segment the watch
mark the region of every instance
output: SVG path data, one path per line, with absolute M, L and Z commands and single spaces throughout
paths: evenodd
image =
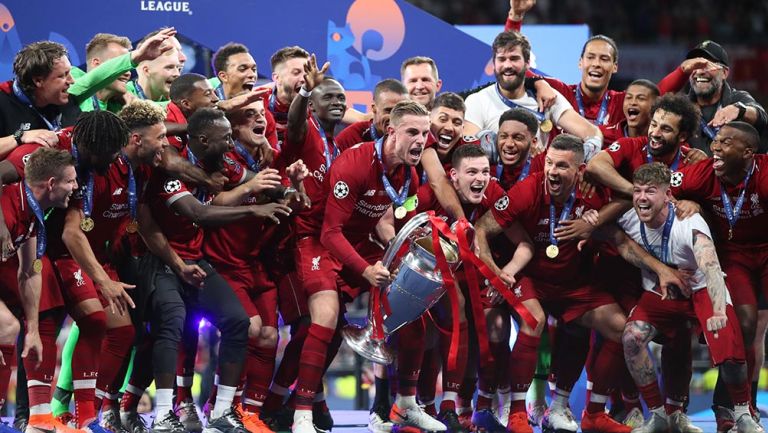
M 22 144 L 22 137 L 25 131 L 26 130 L 24 130 L 20 128 L 13 133 L 13 138 L 15 139 L 17 146 Z
M 743 120 L 745 114 L 747 109 L 747 106 L 742 102 L 737 102 L 733 104 L 733 105 L 739 109 L 738 114 L 735 120 L 739 121 Z

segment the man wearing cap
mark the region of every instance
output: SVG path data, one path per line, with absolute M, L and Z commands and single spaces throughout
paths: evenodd
M 713 41 L 707 40 L 698 45 L 687 53 L 686 59 L 705 58 L 711 62 L 707 66 L 694 69 L 687 74 L 680 68 L 664 80 L 677 80 L 681 85 L 688 75 L 690 90 L 687 95 L 699 108 L 702 113 L 698 137 L 692 137 L 690 144 L 694 147 L 702 150 L 711 155 L 709 147 L 712 140 L 722 126 L 731 121 L 743 121 L 754 126 L 762 136 L 768 122 L 768 116 L 765 110 L 748 92 L 734 89 L 726 82 L 730 67 L 728 55 L 721 45 Z

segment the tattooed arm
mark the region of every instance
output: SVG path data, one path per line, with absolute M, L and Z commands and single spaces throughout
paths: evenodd
M 693 230 L 693 250 L 696 261 L 699 268 L 705 275 L 707 286 L 707 290 L 711 300 L 713 308 L 713 316 L 707 320 L 707 329 L 715 333 L 715 337 L 717 337 L 716 331 L 725 327 L 727 322 L 726 311 L 726 296 L 727 290 L 713 241 L 705 234 L 697 230 Z
M 665 265 L 650 254 L 636 242 L 630 238 L 616 225 L 607 226 L 602 230 L 602 234 L 607 237 L 616 247 L 622 258 L 634 266 L 654 272 L 658 276 L 659 282 L 659 289 L 663 299 L 668 299 L 668 290 L 671 286 L 675 286 L 685 293 L 690 292 L 686 279 L 682 277 L 680 272 Z

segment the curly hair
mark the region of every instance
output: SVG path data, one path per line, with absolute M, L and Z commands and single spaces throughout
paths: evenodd
M 166 115 L 162 108 L 153 102 L 145 100 L 136 100 L 122 108 L 118 115 L 123 120 L 130 131 L 134 131 L 160 123 L 164 122 Z

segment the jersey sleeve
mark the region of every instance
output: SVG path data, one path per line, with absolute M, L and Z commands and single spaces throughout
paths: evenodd
M 227 186 L 235 186 L 243 183 L 246 178 L 247 172 L 240 164 L 225 154 L 223 157 L 223 174 L 227 177 Z
M 480 130 L 487 129 L 487 125 L 485 125 L 485 116 L 488 110 L 485 103 L 485 99 L 480 91 L 470 95 L 466 99 L 465 104 L 466 108 L 465 117 L 465 121 L 469 122 L 477 126 Z
M 165 177 L 156 179 L 158 183 L 153 189 L 157 196 L 169 208 L 178 200 L 188 195 L 192 194 L 181 180 L 172 178 Z
M 699 232 L 705 235 L 709 238 L 712 239 L 711 231 L 708 225 L 699 212 L 682 221 L 683 222 L 688 225 L 686 236 L 690 236 L 691 237 L 685 240 L 691 242 L 686 244 L 693 246 L 694 237 L 694 230 Z
M 370 265 L 353 247 L 343 233 L 343 228 L 352 216 L 359 196 L 365 192 L 365 176 L 369 175 L 369 170 L 351 169 L 351 159 L 338 160 L 332 165 L 329 175 L 330 190 L 326 204 L 321 233 L 321 243 L 339 260 L 359 275 Z
M 704 172 L 705 164 L 711 165 L 711 160 L 707 159 L 691 166 L 682 167 L 679 171 L 673 172 L 670 181 L 671 192 L 677 199 L 688 199 L 698 201 L 704 198 L 705 190 L 705 184 L 707 177 Z
M 562 115 L 567 111 L 573 109 L 571 105 L 562 93 L 556 90 L 556 97 L 555 102 L 552 106 L 548 111 L 549 114 L 552 120 L 555 124 L 559 124 L 559 121 Z
M 624 167 L 631 159 L 632 155 L 637 151 L 637 147 L 633 140 L 619 139 L 611 144 L 607 149 L 607 154 L 611 157 L 613 164 L 617 171 Z
M 16 147 L 5 159 L 13 165 L 20 179 L 24 177 L 24 169 L 27 161 L 33 152 L 43 146 L 36 144 L 23 144 L 23 145 Z
M 93 70 L 89 71 L 77 79 L 67 90 L 77 101 L 78 105 L 83 101 L 90 97 L 100 90 L 104 88 L 126 72 L 132 70 L 135 66 L 132 62 L 130 53 L 126 53 L 122 55 L 106 61 Z

